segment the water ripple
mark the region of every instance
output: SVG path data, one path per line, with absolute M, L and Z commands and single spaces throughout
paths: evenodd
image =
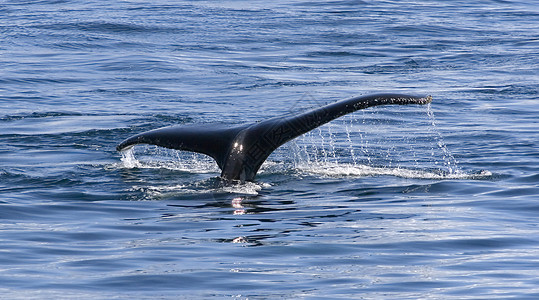
M 538 241 L 537 236 L 538 153 L 537 8 L 531 1 L 348 1 L 244 2 L 232 0 L 176 3 L 125 1 L 42 1 L 4 1 L 0 6 L 0 56 L 0 254 L 0 298 L 18 299 L 229 298 L 274 299 L 333 298 L 418 299 L 537 298 Z M 353 96 L 382 92 L 432 94 L 434 101 L 428 109 L 409 106 L 371 108 L 340 119 L 279 148 L 269 158 L 253 183 L 228 185 L 219 180 L 220 171 L 210 157 L 152 147 L 137 147 L 133 157 L 115 152 L 116 143 L 136 133 L 169 125 L 253 122 Z

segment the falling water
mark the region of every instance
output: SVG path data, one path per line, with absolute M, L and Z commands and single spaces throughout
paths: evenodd
M 295 169 L 301 172 L 329 176 L 367 176 L 386 175 L 407 178 L 441 179 L 446 178 L 460 179 L 490 176 L 490 172 L 481 171 L 468 174 L 460 170 L 456 159 L 449 150 L 441 133 L 436 126 L 434 115 L 430 103 L 422 120 L 409 125 L 395 126 L 381 119 L 377 112 L 363 112 L 363 117 L 355 115 L 349 115 L 340 120 L 333 121 L 339 126 L 328 124 L 318 128 L 314 133 L 310 132 L 288 144 L 287 150 L 293 161 Z M 417 139 L 424 139 L 428 143 L 418 143 Z M 370 124 L 369 119 L 375 119 L 377 124 Z M 413 118 L 416 118 L 416 112 L 412 112 Z M 428 149 L 424 149 L 425 145 L 430 145 Z
M 492 175 L 488 172 L 484 172 L 467 174 L 459 169 L 457 160 L 445 144 L 443 136 L 437 127 L 432 108 L 429 104 L 423 117 L 417 112 L 393 113 L 396 118 L 391 120 L 384 118 L 383 113 L 376 110 L 349 115 L 318 128 L 290 142 L 275 151 L 262 166 L 260 173 L 287 173 L 292 168 L 295 172 L 333 177 L 346 176 L 371 176 L 384 175 L 411 178 L 441 179 L 446 178 L 466 178 Z M 220 171 L 212 159 L 202 154 L 166 149 L 152 146 L 137 146 L 141 148 L 140 159 L 135 158 L 134 147 L 122 153 L 122 168 L 159 168 L 194 173 L 212 173 L 217 175 Z M 404 115 L 416 121 L 409 124 L 402 119 Z

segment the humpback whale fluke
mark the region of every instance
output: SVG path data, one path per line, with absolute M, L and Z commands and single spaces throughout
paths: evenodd
M 149 131 L 130 137 L 117 146 L 118 152 L 127 149 L 137 144 L 150 144 L 173 149 L 203 153 L 214 158 L 222 172 L 221 177 L 228 180 L 252 181 L 261 165 L 274 150 L 285 143 L 330 121 L 354 111 L 374 106 L 396 104 L 400 105 L 413 104 L 429 104 L 432 100 L 431 96 L 420 97 L 398 94 L 376 94 L 374 95 L 362 96 L 336 102 L 306 112 L 286 115 L 265 120 L 252 124 L 230 126 L 219 124 L 185 125 L 166 127 Z

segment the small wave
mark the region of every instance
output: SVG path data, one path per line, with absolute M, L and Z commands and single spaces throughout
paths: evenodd
M 134 34 L 145 33 L 172 32 L 175 30 L 183 30 L 172 26 L 159 26 L 147 24 L 140 24 L 132 22 L 110 21 L 96 21 L 94 22 L 58 22 L 50 24 L 38 24 L 29 26 L 32 28 L 57 31 L 63 32 L 68 31 L 77 31 L 77 30 L 89 32 L 110 33 L 136 33 Z
M 357 52 L 351 51 L 311 51 L 313 52 L 309 52 L 305 55 L 308 57 L 371 57 L 372 55 Z
M 491 177 L 492 173 L 488 171 L 481 171 L 469 174 L 461 171 L 450 172 L 446 172 L 434 170 L 419 170 L 407 168 L 395 167 L 379 167 L 357 164 L 338 163 L 328 162 L 318 162 L 320 163 L 302 164 L 297 166 L 299 171 L 310 174 L 315 174 L 330 177 L 347 177 L 351 176 L 355 177 L 378 176 L 382 175 L 399 177 L 403 178 L 420 179 L 481 179 Z

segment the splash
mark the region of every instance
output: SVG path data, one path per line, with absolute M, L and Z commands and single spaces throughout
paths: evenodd
M 449 173 L 436 170 L 429 170 L 413 169 L 398 167 L 377 167 L 351 163 L 352 164 L 344 163 L 322 162 L 320 163 L 297 165 L 298 170 L 305 174 L 314 174 L 329 177 L 333 177 L 337 178 L 344 177 L 357 177 L 380 176 L 391 176 L 414 179 L 480 179 L 492 176 L 492 174 L 488 171 L 482 171 L 475 173 L 468 174 L 463 172 L 453 173 Z
M 121 164 L 115 167 L 131 169 L 163 169 L 175 171 L 179 171 L 194 174 L 203 174 L 212 173 L 217 176 L 220 171 L 217 165 L 212 159 L 201 154 L 167 149 L 151 146 L 137 146 L 121 152 Z M 191 180 L 185 179 L 186 183 L 157 185 L 139 185 L 131 187 L 131 191 L 140 192 L 144 195 L 141 199 L 155 199 L 171 197 L 179 195 L 230 194 L 237 194 L 249 196 L 257 196 L 262 189 L 272 186 L 268 183 L 252 182 L 226 184 L 214 178 L 193 181 L 190 175 Z M 139 151 L 135 157 L 135 148 Z
M 123 168 L 159 169 L 164 169 L 194 173 L 209 173 L 220 172 L 220 171 L 217 165 L 212 159 L 201 154 L 189 152 L 179 151 L 152 146 L 140 146 L 141 151 L 140 155 L 141 159 L 140 160 L 135 157 L 134 147 L 121 152 L 122 157 L 121 158 Z
M 314 132 L 309 133 L 288 144 L 288 155 L 292 156 L 295 169 L 302 173 L 313 174 L 331 177 L 362 176 L 373 176 L 382 175 L 406 178 L 429 179 L 481 179 L 491 177 L 492 173 L 488 171 L 471 172 L 464 172 L 458 165 L 458 161 L 448 148 L 441 133 L 437 127 L 431 105 L 427 104 L 425 115 L 411 114 L 412 108 L 396 110 L 386 109 L 379 109 L 375 111 L 362 111 L 363 117 L 359 114 L 347 116 L 336 122 L 341 122 L 340 126 L 329 127 L 325 126 L 320 127 Z M 287 160 L 285 155 L 281 160 Z
M 297 172 L 332 177 L 391 176 L 404 178 L 427 179 L 483 179 L 493 175 L 488 171 L 468 173 L 461 170 L 455 157 L 448 148 L 440 131 L 438 130 L 431 105 L 427 104 L 425 115 L 414 114 L 409 111 L 380 109 L 375 111 L 363 111 L 362 114 L 352 115 L 320 127 L 277 149 L 262 166 L 260 173 L 268 174 Z M 216 163 L 210 158 L 201 154 L 167 149 L 154 146 L 136 146 L 143 151 L 135 157 L 133 148 L 122 152 L 122 168 L 166 169 L 194 174 L 214 173 L 217 177 L 220 171 Z M 205 192 L 228 193 L 256 195 L 266 186 L 262 184 L 249 182 L 240 184 L 226 185 L 218 187 L 208 186 L 204 188 Z M 197 193 L 201 186 L 191 186 L 188 179 L 186 185 L 150 188 L 149 192 L 154 194 L 171 193 Z
M 130 149 L 121 152 L 122 158 L 121 156 L 121 161 L 123 165 L 124 168 L 132 169 L 133 168 L 138 168 L 142 167 L 142 164 L 135 158 L 134 153 L 134 148 L 128 148 Z
M 435 120 L 434 113 L 431 106 L 431 102 L 427 106 L 427 115 L 429 119 L 431 126 L 429 127 L 434 134 L 439 148 L 442 152 L 443 158 L 444 163 L 450 174 L 456 174 L 463 173 L 458 166 L 458 162 L 450 151 L 449 151 L 441 133 L 437 128 Z

